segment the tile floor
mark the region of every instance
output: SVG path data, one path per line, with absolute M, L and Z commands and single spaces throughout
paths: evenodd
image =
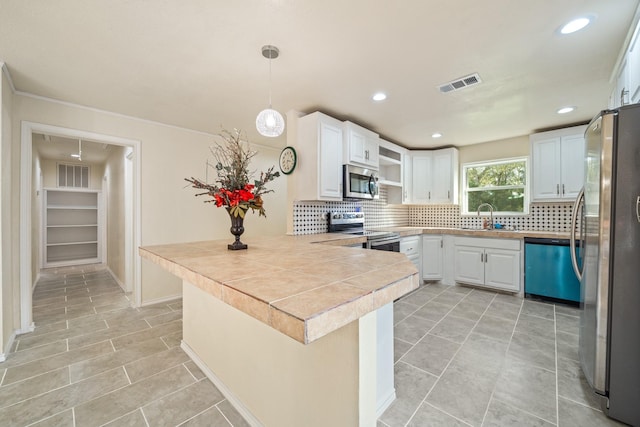
M 128 298 L 106 270 L 99 265 L 45 271 L 38 282 L 33 295 L 33 314 L 36 327 L 34 332 L 18 336 L 6 361 L 0 364 L 0 426 L 102 426 L 243 426 L 247 425 L 231 405 L 179 347 L 182 337 L 182 310 L 180 301 L 137 309 L 131 308 Z
M 33 295 L 35 332 L 18 336 L 6 361 L 0 364 L 0 426 L 243 426 L 248 425 L 179 347 L 182 335 L 181 302 L 134 309 L 121 289 L 100 265 L 45 271 Z M 541 303 L 501 294 L 456 286 L 427 285 L 395 303 L 395 375 L 397 398 L 378 421 L 378 427 L 415 426 L 602 426 L 617 425 L 603 415 L 581 374 L 577 358 L 578 312 L 571 307 Z
M 559 304 L 548 304 L 497 293 L 463 287 L 428 284 L 394 304 L 395 340 L 395 381 L 397 398 L 378 420 L 378 427 L 415 426 L 598 426 L 621 425 L 605 417 L 581 372 L 578 359 L 578 340 L 579 314 L 577 309 Z

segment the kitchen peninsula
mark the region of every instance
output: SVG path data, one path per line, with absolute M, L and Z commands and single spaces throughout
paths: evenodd
M 380 354 L 380 329 L 392 331 L 392 301 L 418 287 L 418 272 L 403 254 L 367 250 L 345 246 L 361 243 L 365 238 L 334 233 L 303 236 L 283 236 L 252 239 L 247 251 L 227 251 L 227 241 L 210 241 L 143 247 L 140 254 L 183 280 L 183 348 L 252 424 L 285 426 L 340 425 L 375 425 L 381 405 L 386 406 L 394 398 L 392 343 L 382 353 L 391 350 L 390 357 Z M 385 383 L 392 394 L 383 394 Z

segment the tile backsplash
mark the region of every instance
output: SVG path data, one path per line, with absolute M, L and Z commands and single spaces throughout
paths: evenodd
M 450 228 L 468 227 L 472 228 L 481 227 L 482 221 L 489 213 L 482 212 L 480 217 L 473 215 L 460 215 L 460 209 L 458 205 L 387 205 L 385 188 L 381 187 L 380 199 L 373 201 L 353 201 L 339 202 L 299 201 L 294 203 L 294 235 L 323 233 L 327 231 L 328 223 L 325 214 L 329 212 L 349 212 L 359 210 L 365 212 L 365 228 L 371 228 L 397 226 L 435 227 Z M 530 208 L 530 214 L 519 216 L 494 216 L 494 221 L 518 230 L 566 232 L 570 231 L 571 212 L 573 203 L 531 203 Z

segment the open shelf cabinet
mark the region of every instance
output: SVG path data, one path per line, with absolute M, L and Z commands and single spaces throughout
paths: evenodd
M 53 189 L 45 189 L 44 206 L 45 206 L 44 219 L 43 245 L 44 251 L 43 258 L 45 267 L 72 265 L 101 262 L 101 217 L 101 192 L 97 190 Z

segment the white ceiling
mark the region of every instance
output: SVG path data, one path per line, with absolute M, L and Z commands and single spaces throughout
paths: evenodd
M 284 113 L 290 109 L 307 113 L 318 110 L 365 125 L 388 139 L 411 148 L 469 144 L 529 134 L 536 130 L 587 121 L 608 103 L 613 69 L 638 5 L 638 0 L 492 0 L 488 1 L 382 0 L 112 0 L 106 1 L 68 0 L 0 0 L 0 61 L 5 61 L 17 90 L 38 95 L 210 133 L 218 133 L 222 127 L 245 129 L 251 142 L 284 147 L 285 136 L 268 140 L 255 132 L 255 115 L 268 104 L 268 60 L 261 55 L 261 46 L 272 43 L 280 48 L 280 57 L 272 62 L 273 107 Z M 484 83 L 454 93 L 442 94 L 436 88 L 441 84 L 477 71 Z M 563 37 L 555 30 L 571 18 L 588 13 L 598 17 L 585 31 Z M 388 92 L 388 100 L 376 104 L 369 99 L 376 90 Z M 578 107 L 575 112 L 560 117 L 555 111 L 566 104 Z M 445 134 L 437 141 L 429 136 L 435 131 Z
M 113 146 L 108 144 L 94 141 L 82 140 L 80 144 L 78 139 L 74 139 L 57 136 L 53 136 L 40 134 L 33 134 L 32 138 L 34 150 L 38 152 L 41 158 L 61 161 L 69 163 L 104 164 L 111 152 Z M 81 149 L 81 160 L 71 157 L 71 154 L 78 154 Z

